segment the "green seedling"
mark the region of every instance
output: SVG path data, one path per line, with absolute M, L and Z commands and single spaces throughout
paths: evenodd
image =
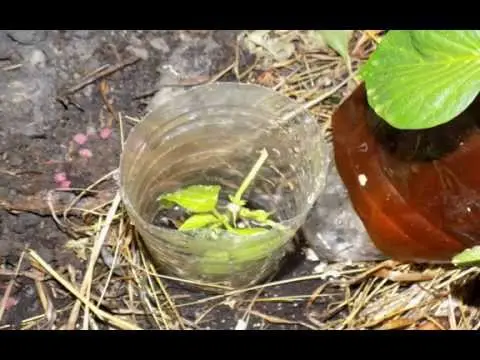
M 252 235 L 268 231 L 272 227 L 281 227 L 281 225 L 270 219 L 271 213 L 261 210 L 252 210 L 245 206 L 247 202 L 243 197 L 244 193 L 251 184 L 262 166 L 268 157 L 268 152 L 264 148 L 258 159 L 234 195 L 228 195 L 229 201 L 223 211 L 218 206 L 219 195 L 222 189 L 220 185 L 194 185 L 184 188 L 172 193 L 162 194 L 158 199 L 161 205 L 168 208 L 177 205 L 181 207 L 190 215 L 179 228 L 180 231 L 189 231 L 208 228 L 213 231 L 220 230 L 225 230 L 231 233 L 239 235 Z M 240 221 L 248 226 L 240 228 L 237 224 Z M 257 226 L 249 226 L 253 221 Z

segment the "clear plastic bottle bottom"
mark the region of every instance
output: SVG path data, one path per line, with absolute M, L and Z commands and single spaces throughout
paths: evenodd
M 361 220 L 353 208 L 346 188 L 337 171 L 333 157 L 330 152 L 330 158 L 325 189 L 319 196 L 302 227 L 303 233 L 308 244 L 322 261 L 333 262 L 349 261 L 353 262 L 376 261 L 387 258 L 375 246 L 371 240 Z

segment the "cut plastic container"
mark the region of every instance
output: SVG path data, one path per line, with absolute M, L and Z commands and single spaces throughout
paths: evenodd
M 273 90 L 255 85 L 232 83 L 219 83 L 199 86 L 174 97 L 151 112 L 130 133 L 125 144 L 120 166 L 120 185 L 124 205 L 153 261 L 164 273 L 195 282 L 204 287 L 213 284 L 234 288 L 249 286 L 262 281 L 277 271 L 291 246 L 294 234 L 299 229 L 316 198 L 325 186 L 326 164 L 325 153 L 326 147 L 319 124 L 310 114 L 299 109 L 299 104 Z M 271 230 L 265 233 L 247 236 L 224 233 L 221 237 L 201 236 L 155 225 L 154 220 L 159 210 L 158 198 L 161 194 L 171 192 L 190 185 L 222 185 L 220 199 L 227 200 L 227 192 L 233 195 L 257 160 L 263 147 L 270 154 L 244 196 L 250 204 L 274 213 L 272 219 L 278 221 L 286 230 Z
M 373 243 L 362 221 L 352 205 L 349 193 L 337 170 L 332 149 L 325 189 L 321 193 L 312 208 L 302 228 L 303 234 L 309 246 L 316 254 L 319 260 L 325 262 L 361 262 L 385 260 L 387 258 Z

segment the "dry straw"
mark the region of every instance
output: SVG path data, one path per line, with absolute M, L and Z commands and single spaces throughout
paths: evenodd
M 468 281 L 479 273 L 477 269 L 462 270 L 432 266 L 423 268 L 391 261 L 361 264 L 333 264 L 296 276 L 240 290 L 224 289 L 222 295 L 210 295 L 184 289 L 179 285 L 191 285 L 196 283 L 158 273 L 147 257 L 123 209 L 118 192 L 108 201 L 93 209 L 82 209 L 76 206 L 85 195 L 91 193 L 101 183 L 109 182 L 116 174 L 112 171 L 82 191 L 65 210 L 61 218 L 56 216 L 53 204 L 48 205 L 58 224 L 77 236 L 68 244 L 87 261 L 84 269 L 55 269 L 30 249 L 27 253 L 36 270 L 27 274 L 20 271 L 20 264 L 15 272 L 9 274 L 13 281 L 18 275 L 34 278 L 44 314 L 24 320 L 20 327 L 24 329 L 192 329 L 209 328 L 209 324 L 221 324 L 221 319 L 215 316 L 215 311 L 222 311 L 222 316 L 232 318 L 229 328 L 244 329 L 255 325 L 258 329 L 275 327 L 317 329 L 479 329 L 478 310 L 457 300 L 452 291 L 459 283 Z M 351 42 L 351 68 L 332 50 L 314 43 L 301 31 L 270 31 L 273 38 L 295 41 L 295 50 L 288 59 L 276 59 L 271 52 L 258 50 L 255 63 L 242 66 L 240 59 L 243 45 L 249 33 L 240 35 L 234 62 L 216 76 L 211 77 L 210 82 L 221 80 L 226 74 L 233 74 L 239 81 L 264 85 L 294 98 L 322 122 L 327 136 L 330 116 L 337 106 L 359 84 L 354 75 L 360 64 L 367 59 L 381 38 L 381 31 L 354 31 Z M 139 119 L 116 113 L 122 144 L 125 136 L 124 122 L 137 123 Z M 86 224 L 69 220 L 69 214 L 74 210 L 95 219 L 95 223 Z M 69 304 L 57 309 L 53 305 L 56 298 L 72 298 Z M 0 320 L 3 315 L 8 289 L 0 306 Z M 277 309 L 289 307 L 290 315 Z M 116 111 L 111 103 L 108 111 Z

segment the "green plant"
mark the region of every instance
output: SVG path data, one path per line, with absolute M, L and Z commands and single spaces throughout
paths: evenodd
M 365 83 L 369 104 L 376 113 L 395 128 L 408 130 L 429 128 L 449 122 L 468 107 L 480 92 L 480 30 L 391 30 L 383 38 L 377 48 L 360 71 L 360 76 Z
M 418 130 L 430 128 L 450 122 L 474 101 L 480 90 L 480 30 L 392 30 L 385 35 L 377 48 L 360 71 L 360 77 L 364 81 L 369 105 L 381 118 L 397 129 L 406 130 Z M 474 247 L 461 252 L 452 259 L 452 263 L 457 266 L 471 266 L 480 264 L 480 247 Z
M 246 206 L 247 202 L 243 197 L 244 193 L 251 184 L 268 156 L 267 150 L 263 149 L 257 161 L 245 178 L 235 194 L 229 196 L 225 206 L 219 206 L 219 198 L 222 188 L 218 185 L 192 185 L 174 192 L 162 194 L 158 199 L 162 207 L 169 209 L 176 205 L 182 208 L 188 214 L 184 222 L 178 227 L 179 231 L 193 234 L 196 239 L 192 244 L 192 248 L 200 252 L 201 272 L 212 274 L 221 274 L 231 271 L 228 263 L 232 260 L 239 263 L 263 258 L 280 246 L 284 238 L 289 235 L 288 229 L 279 223 L 271 220 L 271 213 L 261 209 L 252 210 Z M 244 244 L 232 240 L 231 236 L 249 237 L 251 239 L 260 236 L 259 241 L 251 241 Z
M 221 186 L 217 185 L 194 185 L 184 188 L 172 193 L 162 194 L 158 199 L 163 206 L 168 208 L 176 205 L 180 206 L 187 212 L 191 214 L 179 228 L 182 231 L 189 231 L 204 228 L 208 228 L 212 230 L 221 229 L 239 235 L 250 235 L 262 232 L 268 231 L 267 226 L 274 227 L 280 227 L 279 224 L 269 219 L 271 214 L 263 210 L 252 210 L 245 206 L 247 201 L 242 198 L 244 193 L 254 179 L 259 170 L 268 157 L 267 151 L 263 149 L 259 158 L 234 195 L 229 195 L 229 201 L 224 211 L 218 208 L 218 202 Z M 238 227 L 239 221 L 248 227 Z M 258 226 L 249 226 L 253 220 Z

